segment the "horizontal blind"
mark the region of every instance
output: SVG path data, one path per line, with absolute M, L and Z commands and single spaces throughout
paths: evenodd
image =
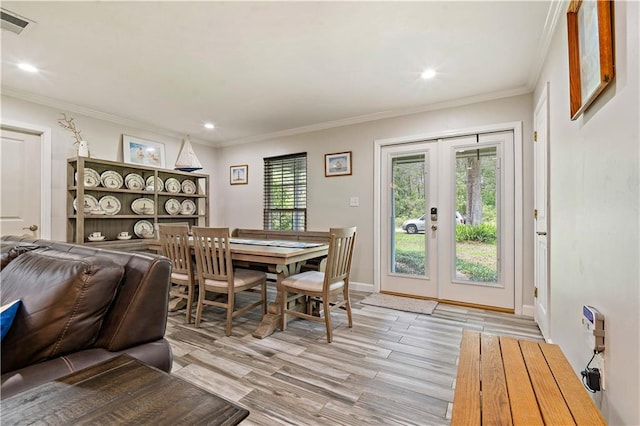
M 306 230 L 307 224 L 307 152 L 275 157 L 264 158 L 264 230 Z

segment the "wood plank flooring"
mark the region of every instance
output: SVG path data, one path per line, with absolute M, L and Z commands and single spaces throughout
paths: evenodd
M 212 307 L 205 308 L 201 328 L 185 324 L 185 310 L 170 313 L 166 336 L 173 348 L 174 360 L 172 373 L 248 409 L 251 413 L 242 425 L 449 425 L 462 330 L 467 329 L 540 341 L 542 337 L 537 326 L 531 318 L 468 308 L 439 304 L 432 316 L 392 310 L 359 303 L 368 293 L 352 292 L 353 329 L 347 327 L 346 312 L 340 310 L 333 312 L 334 340 L 330 345 L 326 342 L 324 324 L 301 320 L 291 321 L 286 332 L 277 331 L 270 337 L 261 340 L 251 337 L 260 320 L 259 309 L 235 319 L 231 337 L 224 336 L 224 310 Z M 270 301 L 276 294 L 270 289 Z

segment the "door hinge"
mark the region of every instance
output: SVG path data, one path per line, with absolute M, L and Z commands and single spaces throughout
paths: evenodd
M 537 298 L 538 296 L 538 289 L 536 286 L 534 289 L 534 298 Z
M 537 142 L 537 131 L 534 131 L 533 134 L 533 138 L 534 142 Z
M 538 215 L 538 210 L 536 209 L 534 209 L 533 216 L 534 214 L 534 219 L 538 220 L 537 219 Z

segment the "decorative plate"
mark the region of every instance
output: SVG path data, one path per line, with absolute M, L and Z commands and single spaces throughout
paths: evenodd
M 154 200 L 146 198 L 138 198 L 132 202 L 131 207 L 132 211 L 136 214 L 143 215 L 152 215 L 154 212 Z
M 101 177 L 101 182 L 104 187 L 112 189 L 117 189 L 121 188 L 123 184 L 123 180 L 122 176 L 118 173 L 111 170 L 109 170 L 102 173 L 100 177 Z
M 168 199 L 165 203 L 165 209 L 167 213 L 171 215 L 175 215 L 180 213 L 182 209 L 182 205 L 181 204 L 178 200 L 171 198 L 172 199 Z
M 165 182 L 165 187 L 168 192 L 173 193 L 179 193 L 181 190 L 181 185 L 179 181 L 177 179 L 173 178 L 167 178 Z
M 149 176 L 146 180 L 146 185 L 148 189 L 151 188 L 152 190 L 156 190 L 157 188 L 157 192 L 162 192 L 164 189 L 164 185 L 162 179 L 158 177 L 155 180 L 155 187 L 154 184 L 154 176 Z
M 144 189 L 145 185 L 145 182 L 143 178 L 138 174 L 134 173 L 130 173 L 125 177 L 124 181 L 127 188 L 131 190 L 136 190 L 140 191 Z
M 114 215 L 120 212 L 121 208 L 121 204 L 119 200 L 115 197 L 110 195 L 106 195 L 101 198 L 99 202 L 100 206 L 107 215 Z
M 154 228 L 152 223 L 146 220 L 141 220 L 136 222 L 134 226 L 134 233 L 140 238 L 155 238 Z
M 84 196 L 84 212 L 89 214 L 90 210 L 99 206 L 98 200 L 94 197 L 90 195 L 86 194 Z M 73 207 L 76 212 L 77 210 L 77 198 L 75 198 L 73 202 Z
M 100 186 L 101 182 L 101 178 L 97 171 L 93 169 L 89 168 L 84 168 L 84 187 L 96 187 Z M 77 183 L 77 171 L 74 177 Z
M 194 202 L 188 199 L 183 201 L 181 205 L 181 209 L 180 213 L 183 215 L 191 215 L 195 214 L 196 210 L 196 206 Z
M 182 187 L 182 191 L 186 194 L 195 194 L 197 189 L 195 184 L 193 181 L 189 180 L 184 180 L 181 185 Z

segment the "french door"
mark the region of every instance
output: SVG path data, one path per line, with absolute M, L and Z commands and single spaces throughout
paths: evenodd
M 514 152 L 512 131 L 385 146 L 381 149 L 381 175 L 383 192 L 381 196 L 381 254 L 380 289 L 384 292 L 510 309 L 514 309 Z

